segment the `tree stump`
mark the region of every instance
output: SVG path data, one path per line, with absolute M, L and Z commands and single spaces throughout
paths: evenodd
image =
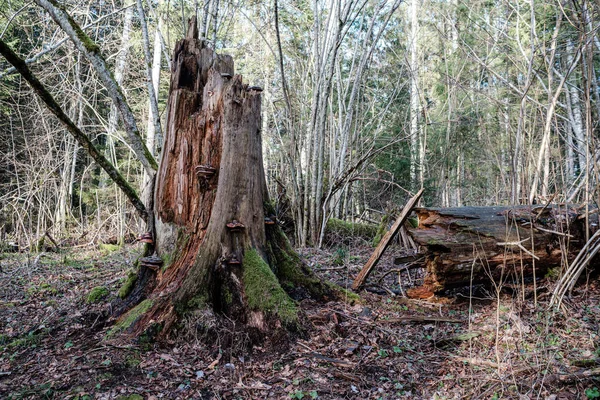
M 317 279 L 293 250 L 277 223 L 269 199 L 262 161 L 261 126 L 261 90 L 243 83 L 241 75 L 235 75 L 232 57 L 217 54 L 197 38 L 196 22 L 192 19 L 187 37 L 177 43 L 174 53 L 168 105 L 167 127 L 162 155 L 155 185 L 154 207 L 155 217 L 155 250 L 165 263 L 159 270 L 140 267 L 135 285 L 123 304 L 129 310 L 120 318 L 113 331 L 125 331 L 135 334 L 165 335 L 183 315 L 194 310 L 206 310 L 213 316 L 224 315 L 239 328 L 261 332 L 254 337 L 265 337 L 264 332 L 280 328 L 291 330 L 299 328 L 298 311 L 294 298 L 310 296 L 320 298 L 335 295 L 330 286 Z

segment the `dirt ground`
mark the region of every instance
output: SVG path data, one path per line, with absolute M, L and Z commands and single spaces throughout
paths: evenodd
M 350 305 L 344 302 L 316 303 L 306 299 L 300 304 L 306 315 L 307 333 L 285 349 L 266 347 L 245 348 L 242 342 L 234 353 L 221 349 L 219 338 L 210 346 L 194 338 L 193 332 L 159 345 L 122 340 L 104 340 L 109 326 L 102 316 L 141 250 L 133 244 L 120 249 L 82 249 L 37 255 L 0 254 L 0 399 L 287 399 L 463 399 L 600 399 L 598 330 L 600 318 L 600 289 L 594 279 L 578 287 L 560 313 L 547 309 L 552 280 L 537 281 L 537 300 L 533 295 L 533 284 L 518 285 L 505 282 L 497 288 L 477 288 L 473 298 L 461 292 L 427 301 L 410 300 L 400 295 L 406 288 L 419 283 L 420 271 L 401 272 L 398 285 L 398 272 L 391 272 L 394 251 L 388 251 L 368 282 L 380 284 L 371 292 L 362 292 L 363 304 Z M 347 246 L 323 251 L 303 251 L 304 258 L 319 275 L 347 287 L 373 250 L 367 246 Z M 109 292 L 95 304 L 85 301 L 92 288 L 103 285 Z

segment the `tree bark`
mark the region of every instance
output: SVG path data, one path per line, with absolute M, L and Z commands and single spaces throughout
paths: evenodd
M 423 287 L 410 291 L 407 295 L 415 297 L 427 297 L 435 293 L 458 287 L 464 287 L 472 284 L 493 282 L 500 284 L 510 278 L 513 273 L 519 283 L 524 276 L 543 276 L 549 269 L 560 266 L 565 260 L 574 258 L 578 251 L 585 243 L 585 221 L 580 216 L 580 208 L 551 205 L 546 207 L 542 206 L 432 208 L 420 208 L 415 210 L 418 217 L 418 226 L 409 231 L 425 258 L 426 275 Z
M 115 326 L 115 330 L 125 330 L 134 334 L 168 333 L 181 316 L 190 310 L 205 309 L 215 321 L 220 313 L 239 327 L 255 332 L 263 332 L 280 327 L 294 329 L 299 327 L 297 306 L 291 298 L 301 294 L 321 297 L 333 294 L 329 286 L 316 279 L 292 249 L 279 227 L 272 218 L 273 210 L 269 200 L 263 167 L 261 137 L 261 89 L 243 84 L 241 75 L 235 75 L 231 56 L 217 54 L 198 38 L 196 22 L 192 19 L 187 37 L 177 43 L 174 51 L 165 140 L 156 182 L 155 201 L 156 251 L 165 264 L 160 269 L 141 266 L 133 289 L 117 310 L 121 312 L 137 303 Z

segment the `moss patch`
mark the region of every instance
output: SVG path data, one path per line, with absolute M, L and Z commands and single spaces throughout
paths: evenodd
M 340 239 L 345 242 L 354 239 L 362 239 L 369 242 L 378 234 L 378 228 L 376 225 L 359 223 L 354 223 L 332 218 L 327 221 L 326 228 L 326 235 L 331 241 L 335 241 L 332 239 Z
M 144 400 L 144 397 L 138 394 L 130 394 L 132 395 L 124 396 L 120 396 L 116 399 L 119 400 Z
M 357 294 L 340 286 L 334 284 L 329 282 L 325 283 L 334 291 L 339 292 L 339 299 L 351 305 L 363 303 L 363 299 Z
M 135 271 L 131 270 L 128 273 L 127 279 L 125 281 L 123 285 L 120 289 L 118 293 L 118 296 L 122 299 L 123 299 L 128 296 L 133 289 L 137 280 L 137 274 Z
M 277 278 L 266 262 L 262 258 L 255 249 L 248 249 L 245 254 L 243 262 L 244 270 L 243 275 L 244 287 L 249 307 L 272 315 L 276 314 L 284 325 L 288 326 L 296 326 L 298 323 L 298 310 L 294 302 L 285 292 L 282 288 Z
M 103 286 L 97 286 L 92 289 L 89 293 L 86 299 L 86 302 L 90 304 L 99 302 L 100 300 L 109 294 L 109 292 L 107 288 Z
M 124 331 L 131 327 L 138 319 L 152 307 L 153 301 L 149 299 L 146 299 L 125 314 L 115 325 L 107 334 L 107 337 L 111 337 L 116 333 Z
M 99 244 L 99 248 L 102 252 L 103 254 L 107 255 L 114 252 L 119 250 L 121 247 L 121 246 L 113 244 Z

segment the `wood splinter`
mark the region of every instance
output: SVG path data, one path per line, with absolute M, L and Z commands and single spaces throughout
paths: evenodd
M 523 243 L 530 240 L 530 238 L 526 238 L 522 240 L 517 242 L 518 241 L 508 242 L 498 242 L 497 245 L 500 246 L 515 246 L 517 247 L 527 254 L 531 256 L 536 260 L 540 260 L 540 258 L 530 251 L 525 248 L 522 244 Z

